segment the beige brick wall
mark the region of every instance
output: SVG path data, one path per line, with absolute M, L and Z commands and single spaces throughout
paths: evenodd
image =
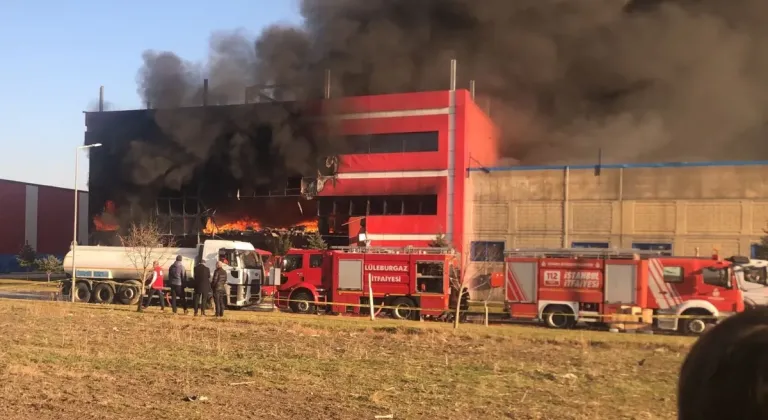
M 606 242 L 615 247 L 628 247 L 637 242 L 672 242 L 674 253 L 683 255 L 708 254 L 714 246 L 723 253 L 749 255 L 751 244 L 757 242 L 768 224 L 768 165 L 722 167 L 672 167 L 605 169 L 597 177 L 593 169 L 569 170 L 566 177 L 566 169 L 503 171 L 489 173 L 471 172 L 471 180 L 475 192 L 471 206 L 473 221 L 466 233 L 465 241 L 486 240 L 504 241 L 507 247 L 551 247 L 570 246 L 572 242 Z M 566 193 L 568 201 L 564 208 Z

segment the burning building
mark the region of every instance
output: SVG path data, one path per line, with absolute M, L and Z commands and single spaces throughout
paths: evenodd
M 281 230 L 300 234 L 318 230 L 330 244 L 349 244 L 363 240 L 375 245 L 426 245 L 441 233 L 460 248 L 464 231 L 465 194 L 470 167 L 493 166 L 497 159 L 497 129 L 473 99 L 469 90 L 451 90 L 339 98 L 310 104 L 291 102 L 250 103 L 235 105 L 86 113 L 86 144 L 103 143 L 103 147 L 91 150 L 90 191 L 90 243 L 113 244 L 116 232 L 140 215 L 155 215 L 165 231 L 182 242 L 192 242 L 207 236 L 233 236 L 259 244 Z

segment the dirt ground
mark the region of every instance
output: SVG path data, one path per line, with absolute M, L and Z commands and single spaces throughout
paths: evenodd
M 677 371 L 692 340 L 685 338 L 578 331 L 559 332 L 536 327 L 463 325 L 455 332 L 450 325 L 426 322 L 401 322 L 329 316 L 311 316 L 229 311 L 223 320 L 162 313 L 155 307 L 140 315 L 128 307 L 42 302 L 0 300 L 0 401 L 0 419 L 248 419 L 284 418 L 305 419 L 371 419 L 392 414 L 395 419 L 616 419 L 675 419 L 675 391 Z M 206 396 L 208 401 L 184 401 L 187 396 Z

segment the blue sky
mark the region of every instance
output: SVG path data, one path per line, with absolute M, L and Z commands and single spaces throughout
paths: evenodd
M 80 0 L 76 1 L 0 0 L 0 82 L 2 93 L 0 97 L 0 178 L 71 188 L 74 182 L 75 148 L 82 144 L 85 127 L 82 112 L 97 101 L 99 86 L 105 85 L 105 99 L 119 109 L 139 108 L 141 103 L 136 89 L 136 76 L 141 63 L 141 54 L 145 49 L 170 50 L 189 60 L 203 60 L 207 55 L 208 38 L 212 31 L 244 28 L 255 34 L 269 23 L 299 23 L 297 0 Z M 87 160 L 83 152 L 80 161 L 78 187 L 86 188 Z

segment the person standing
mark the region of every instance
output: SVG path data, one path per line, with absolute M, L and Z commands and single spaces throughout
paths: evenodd
M 209 268 L 201 261 L 195 266 L 193 271 L 194 281 L 194 294 L 193 298 L 194 316 L 197 316 L 198 312 L 198 305 L 200 304 L 201 315 L 205 317 L 205 309 L 211 294 L 211 273 Z
M 158 296 L 160 301 L 161 311 L 165 311 L 165 303 L 164 296 L 162 290 L 164 286 L 164 279 L 162 267 L 159 265 L 158 261 L 153 261 L 153 267 L 152 276 L 148 286 L 147 299 L 144 304 L 142 308 L 146 308 L 151 302 L 152 297 L 156 295 Z
M 187 301 L 186 299 L 185 286 L 187 282 L 187 274 L 183 264 L 181 255 L 177 255 L 175 262 L 169 267 L 169 277 L 171 292 L 171 303 L 173 314 L 177 313 L 177 299 L 181 299 L 182 306 L 184 310 L 184 314 L 188 313 Z
M 216 265 L 216 269 L 213 274 L 212 286 L 215 299 L 215 312 L 217 317 L 223 317 L 224 311 L 224 307 L 226 304 L 226 292 L 227 274 L 223 267 L 222 261 L 218 261 Z

